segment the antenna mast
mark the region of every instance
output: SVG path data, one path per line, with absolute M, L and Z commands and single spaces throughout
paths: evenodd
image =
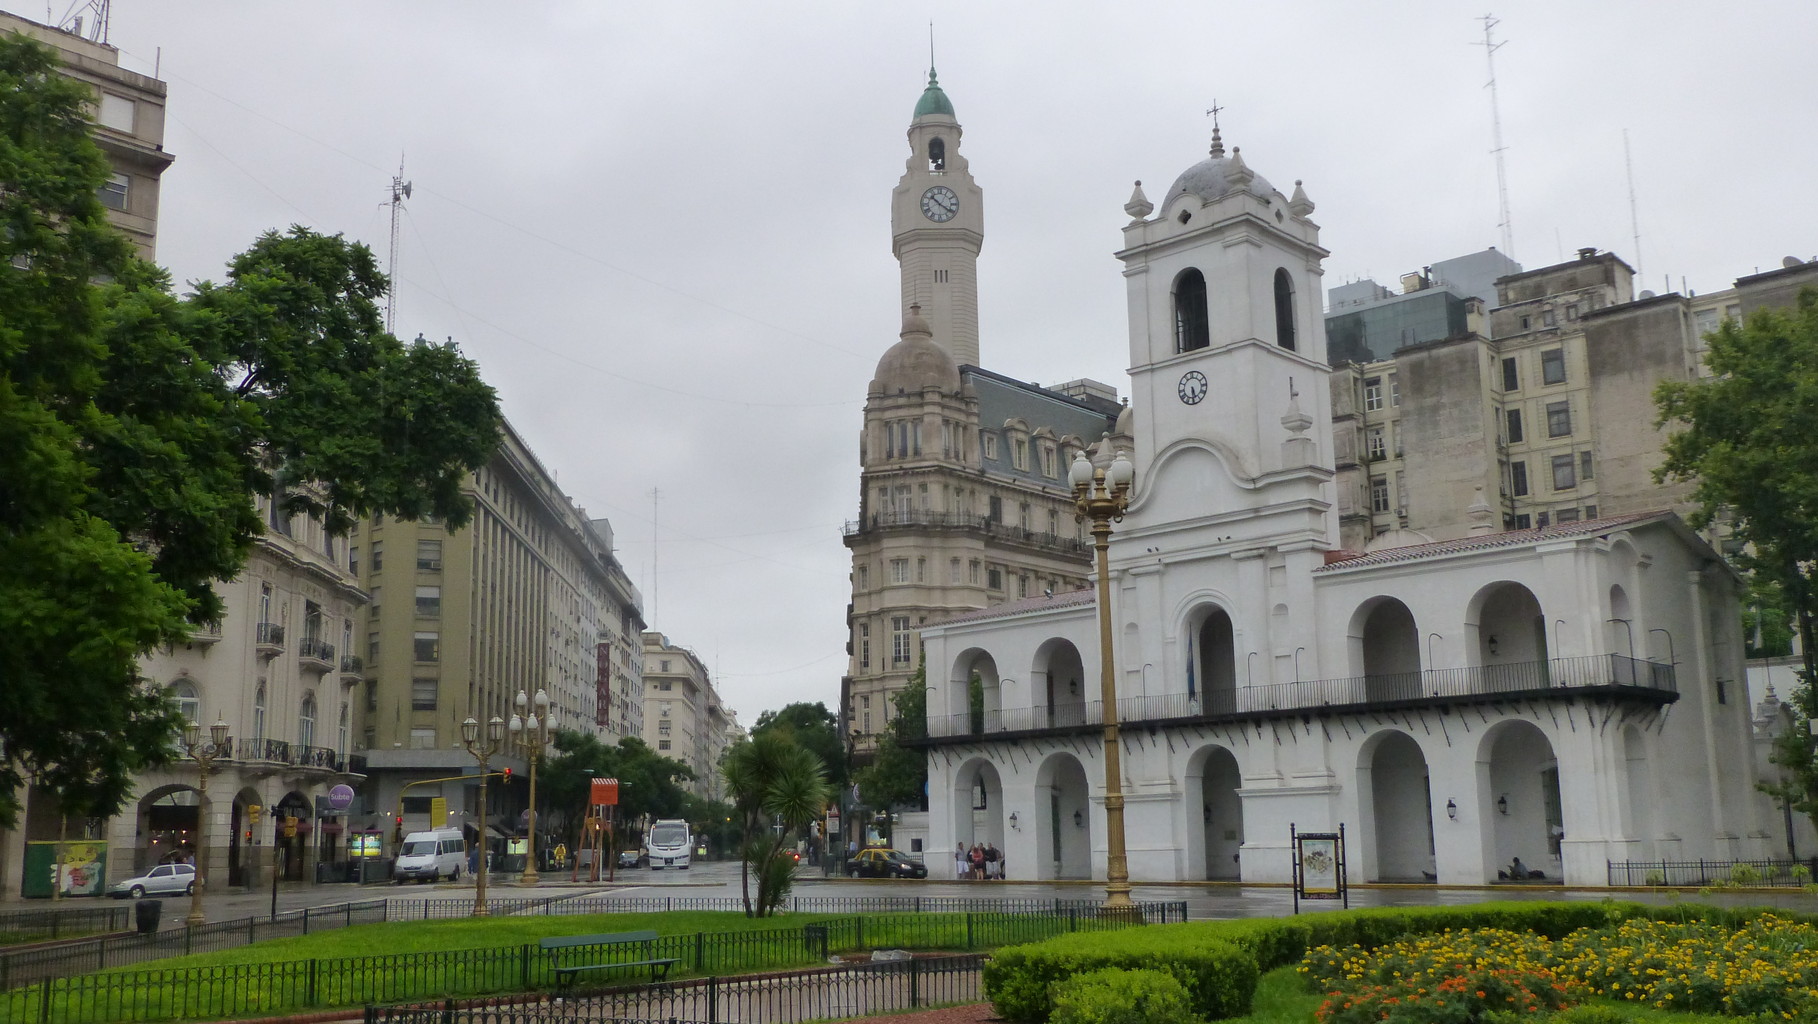
M 403 161 L 401 156 L 399 173 L 392 178 L 390 196 L 390 232 L 388 264 L 388 284 L 385 323 L 386 331 L 392 334 L 395 311 L 395 298 L 397 291 L 397 280 L 396 271 L 399 242 L 399 217 L 404 200 L 412 196 L 412 183 L 402 178 Z
M 657 619 L 658 571 L 658 562 L 660 551 L 659 535 L 660 515 L 660 490 L 654 487 L 651 492 L 653 512 L 653 530 L 650 590 L 650 622 L 655 625 Z
M 78 0 L 65 14 L 63 18 L 56 26 L 59 30 L 66 31 L 92 42 L 109 45 L 109 27 L 111 11 L 111 0 Z M 85 27 L 83 15 L 77 11 L 92 11 L 94 16 L 91 22 Z
M 1489 77 L 1487 84 L 1492 105 L 1493 153 L 1495 158 L 1499 198 L 1499 224 L 1503 254 L 1513 260 L 1512 223 L 1509 204 L 1504 145 L 1500 117 L 1493 53 L 1504 44 L 1493 41 L 1492 30 L 1500 22 L 1492 15 L 1487 14 L 1481 18 L 1484 24 L 1484 41 L 1480 45 L 1485 46 Z
M 1636 194 L 1630 150 L 1628 129 L 1624 128 L 1623 135 L 1625 164 L 1631 220 L 1635 277 L 1639 281 L 1642 277 L 1642 264 Z

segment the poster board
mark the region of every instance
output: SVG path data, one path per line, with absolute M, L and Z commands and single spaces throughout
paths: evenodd
M 1292 860 L 1295 913 L 1299 913 L 1300 900 L 1341 900 L 1348 910 L 1348 883 L 1345 853 L 1344 827 L 1341 822 L 1336 832 L 1317 832 L 1299 833 L 1295 825 L 1290 824 L 1290 855 Z
M 105 894 L 105 873 L 107 842 L 94 840 L 71 840 L 60 843 L 56 841 L 30 841 L 26 843 L 21 895 L 27 898 L 50 898 L 58 884 L 58 846 L 63 848 L 61 888 L 64 896 L 99 896 Z

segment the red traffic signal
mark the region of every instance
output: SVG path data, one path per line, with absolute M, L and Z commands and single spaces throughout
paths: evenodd
M 396 825 L 401 828 L 404 823 L 404 817 L 400 815 L 396 817 Z
M 503 779 L 507 784 L 512 780 L 512 769 L 509 767 L 504 768 L 502 773 Z

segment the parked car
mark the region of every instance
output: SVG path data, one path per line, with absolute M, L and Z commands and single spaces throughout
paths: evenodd
M 900 851 L 886 847 L 870 847 L 860 851 L 857 855 L 846 861 L 845 874 L 852 878 L 868 877 L 877 878 L 926 878 L 928 874 L 926 866 L 913 860 Z
M 189 894 L 193 891 L 196 875 L 195 865 L 191 864 L 160 864 L 146 874 L 116 882 L 109 889 L 109 895 L 115 898 L 139 898 L 149 895 Z
M 617 866 L 621 868 L 637 868 L 641 862 L 641 855 L 639 849 L 631 848 L 618 852 Z

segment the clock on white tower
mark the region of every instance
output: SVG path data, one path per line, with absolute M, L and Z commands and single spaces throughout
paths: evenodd
M 959 198 L 953 190 L 944 185 L 938 185 L 928 188 L 922 195 L 920 205 L 922 212 L 930 220 L 941 224 L 950 220 L 957 214 L 959 207 Z

